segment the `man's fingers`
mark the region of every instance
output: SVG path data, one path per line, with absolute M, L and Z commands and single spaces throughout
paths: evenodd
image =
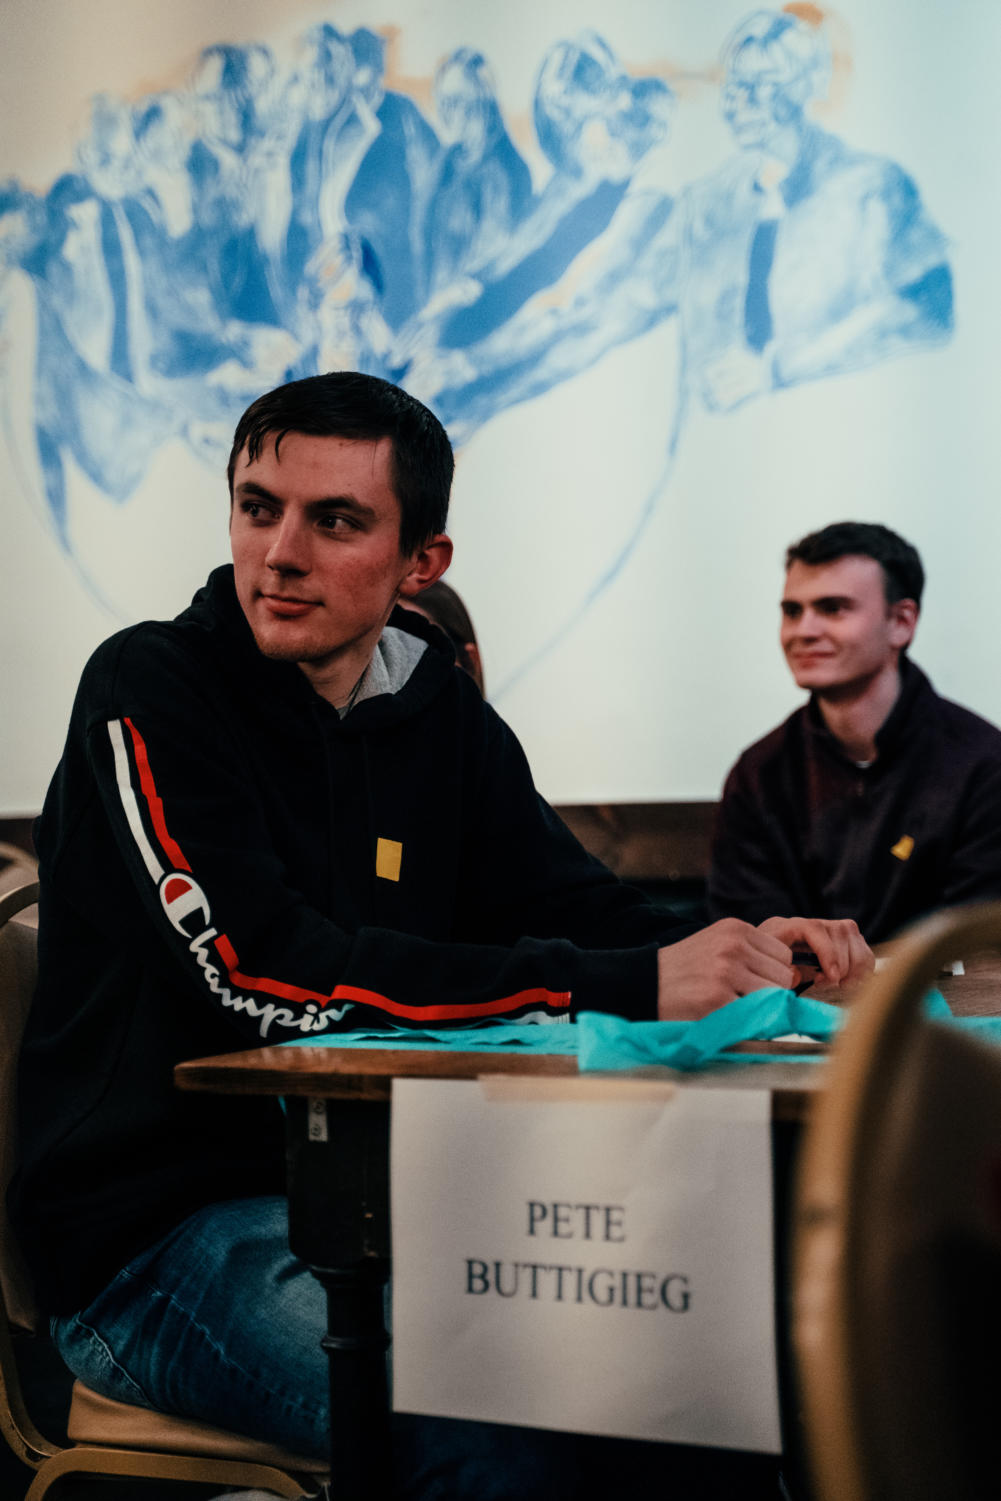
M 792 952 L 792 944 L 776 934 L 768 926 L 776 920 L 770 918 L 768 922 L 750 930 L 749 938 L 754 951 L 788 966 L 791 962 Z M 799 948 L 806 948 L 805 944 L 801 943 Z
M 683 941 L 661 949 L 658 958 L 659 984 L 658 1013 L 662 1019 L 688 1019 L 704 1015 L 740 995 L 768 986 L 789 986 L 793 977 L 789 951 L 784 945 L 737 919 L 725 919 Z
M 735 993 L 741 995 L 751 993 L 755 990 L 775 987 L 783 989 L 791 989 L 797 982 L 797 970 L 791 965 L 773 964 L 767 961 L 756 960 L 753 964 L 748 966 L 739 988 Z
M 835 984 L 860 978 L 872 968 L 874 962 L 870 951 L 854 921 L 778 917 L 769 919 L 759 926 L 758 932 L 782 941 L 791 948 L 798 946 L 812 950 L 826 979 Z
M 735 918 L 724 919 L 676 944 L 661 949 L 658 958 L 658 1013 L 664 1020 L 702 1016 L 739 996 L 767 987 L 791 988 L 799 982 L 800 970 L 792 963 L 794 946 L 813 951 L 826 979 L 839 984 L 859 978 L 873 966 L 872 955 L 853 921 L 775 917 L 756 927 Z
M 848 961 L 849 967 L 844 978 L 846 982 L 856 984 L 872 973 L 875 967 L 875 957 L 856 925 L 852 922 L 849 926 L 848 936 Z
M 818 923 L 813 925 L 817 930 L 808 941 L 817 959 L 825 978 L 834 983 L 840 982 L 848 972 L 849 965 L 847 945 L 840 936 L 827 931 L 824 925 Z
M 768 986 L 788 987 L 793 983 L 794 975 L 789 947 L 771 935 L 742 922 L 732 919 L 720 922 L 707 931 L 716 935 L 716 954 L 719 978 L 730 990 L 731 997 Z
M 826 979 L 837 984 L 847 970 L 847 952 L 842 960 L 839 956 L 836 943 L 827 929 L 830 925 L 822 920 L 793 918 L 771 918 L 761 925 L 761 929 L 772 936 L 780 939 L 791 948 L 798 946 L 811 950 L 816 956 L 819 965 Z
M 872 955 L 853 920 L 818 921 L 812 925 L 816 930 L 811 944 L 826 978 L 839 983 L 859 978 L 872 967 Z

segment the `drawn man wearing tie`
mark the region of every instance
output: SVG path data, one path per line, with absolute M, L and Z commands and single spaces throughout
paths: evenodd
M 439 390 L 421 389 L 454 434 L 467 433 L 496 413 L 584 370 L 609 350 L 677 313 L 681 326 L 680 405 L 671 446 L 677 441 L 690 399 L 723 413 L 766 391 L 866 367 L 892 355 L 945 342 L 952 330 L 952 284 L 944 236 L 927 214 L 913 179 L 890 159 L 850 147 L 812 122 L 806 107 L 827 90 L 829 47 L 811 6 L 788 11 L 758 10 L 743 21 L 723 47 L 722 111 L 739 149 L 716 170 L 690 184 L 674 199 L 637 183 L 592 251 L 593 271 L 567 277 L 574 294 L 562 305 L 529 305 L 479 345 L 445 354 L 434 368 Z
M 952 327 L 952 287 L 944 237 L 925 212 L 913 180 L 890 160 L 854 149 L 812 123 L 805 113 L 809 100 L 825 92 L 829 55 L 818 30 L 793 14 L 758 11 L 741 25 L 724 48 L 723 114 L 741 150 L 716 173 L 693 185 L 686 193 L 680 307 L 685 328 L 689 383 L 712 410 L 728 410 L 762 391 L 863 367 L 911 347 L 945 340 Z

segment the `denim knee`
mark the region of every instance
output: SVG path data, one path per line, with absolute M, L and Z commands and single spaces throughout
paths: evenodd
M 88 1307 L 71 1316 L 53 1320 L 53 1337 L 65 1361 L 79 1378 L 107 1396 L 204 1421 L 321 1457 L 326 1453 L 329 1405 L 326 1364 L 320 1343 L 325 1326 L 325 1299 L 320 1285 L 288 1249 L 287 1203 L 281 1197 L 231 1201 L 201 1210 L 127 1265 Z

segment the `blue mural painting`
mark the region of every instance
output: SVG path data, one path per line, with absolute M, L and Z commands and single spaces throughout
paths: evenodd
M 36 310 L 32 413 L 35 454 L 19 458 L 35 475 L 60 545 L 71 552 L 65 465 L 70 458 L 112 504 L 129 502 L 161 444 L 175 438 L 220 469 L 238 413 L 265 387 L 322 369 L 356 367 L 399 381 L 435 408 L 458 444 L 509 406 L 534 399 L 670 317 L 678 318 L 681 369 L 662 478 L 634 530 L 581 601 L 574 620 L 623 564 L 663 489 L 692 404 L 719 415 L 770 392 L 851 371 L 949 339 L 954 315 L 946 238 L 928 215 L 914 180 L 894 162 L 851 146 L 814 124 L 808 106 L 825 94 L 831 62 L 822 26 L 769 8 L 746 18 L 723 46 L 721 106 L 734 148 L 715 170 L 669 194 L 646 180 L 643 163 L 669 140 L 677 99 L 662 78 L 632 76 L 597 34 L 556 42 L 540 60 L 532 108 L 536 143 L 549 172 L 537 187 L 505 123 L 488 57 L 460 45 L 436 69 L 429 119 L 410 97 L 386 87 L 384 40 L 371 30 L 315 25 L 301 38 L 293 64 L 281 68 L 266 45 L 208 46 L 185 87 L 130 102 L 99 95 L 73 165 L 41 195 L 12 180 L 0 185 L 0 320 L 3 279 L 28 278 Z
M 722 110 L 738 151 L 720 169 L 684 188 L 676 197 L 632 188 L 632 166 L 626 171 L 589 277 L 564 306 L 513 311 L 498 331 L 471 345 L 444 328 L 434 351 L 428 351 L 424 392 L 451 426 L 465 434 L 511 403 L 534 396 L 673 314 L 682 321 L 682 401 L 699 400 L 716 413 L 728 411 L 763 392 L 864 367 L 893 354 L 942 342 L 953 329 L 952 285 L 945 238 L 927 215 L 913 180 L 890 160 L 855 150 L 810 122 L 806 106 L 825 91 L 829 59 L 822 35 L 792 14 L 758 11 L 740 26 L 724 48 Z M 650 145 L 649 130 L 634 138 L 638 156 Z

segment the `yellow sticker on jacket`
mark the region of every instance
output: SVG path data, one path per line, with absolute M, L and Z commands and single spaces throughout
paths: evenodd
M 911 835 L 904 835 L 899 839 L 895 845 L 891 847 L 891 853 L 898 859 L 902 861 L 907 861 L 910 857 L 914 848 L 915 841 Z
M 402 858 L 402 843 L 380 837 L 377 841 L 376 860 L 376 877 L 395 882 L 399 882 Z

